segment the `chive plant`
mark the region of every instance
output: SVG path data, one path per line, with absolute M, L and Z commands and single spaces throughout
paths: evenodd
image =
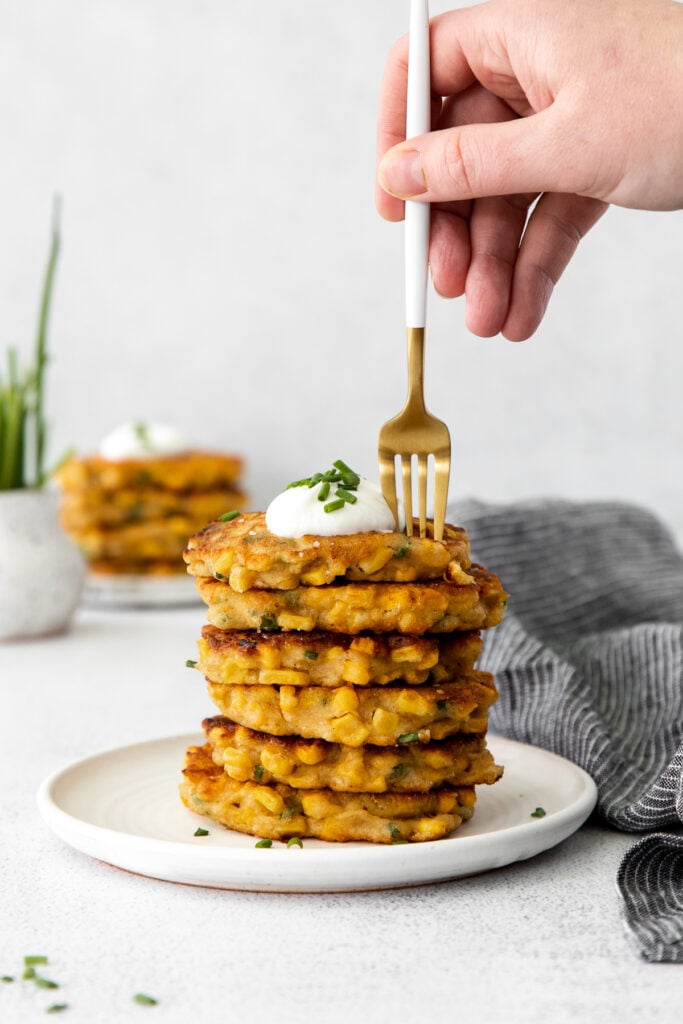
M 45 481 L 46 426 L 44 408 L 45 369 L 47 362 L 47 334 L 54 280 L 60 246 L 60 213 L 59 200 L 54 200 L 49 254 L 43 282 L 33 360 L 33 364 L 23 371 L 20 366 L 16 347 L 9 347 L 5 372 L 0 371 L 0 491 L 28 487 L 40 487 Z

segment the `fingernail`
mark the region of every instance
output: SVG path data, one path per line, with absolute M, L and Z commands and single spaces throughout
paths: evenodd
M 380 163 L 379 172 L 379 178 L 382 188 L 386 191 L 400 199 L 406 199 L 425 193 L 428 189 L 420 152 L 411 149 L 405 150 L 398 149 L 389 151 Z

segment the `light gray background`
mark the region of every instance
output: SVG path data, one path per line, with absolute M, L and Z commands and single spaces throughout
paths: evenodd
M 374 478 L 377 428 L 402 405 L 405 386 L 401 226 L 384 223 L 374 211 L 372 192 L 377 97 L 386 51 L 407 24 L 408 0 L 350 0 L 332 5 L 315 0 L 0 0 L 0 137 L 2 148 L 0 203 L 0 349 L 11 341 L 30 349 L 47 242 L 52 194 L 63 195 L 63 246 L 52 324 L 49 400 L 54 458 L 69 444 L 85 453 L 125 417 L 157 419 L 180 426 L 196 444 L 240 451 L 246 456 L 253 507 L 261 507 L 287 482 L 340 457 Z M 683 536 L 680 457 L 683 440 L 681 313 L 682 215 L 614 210 L 592 231 L 557 289 L 549 313 L 534 339 L 521 345 L 474 338 L 463 328 L 463 302 L 431 299 L 426 383 L 430 408 L 449 423 L 455 444 L 451 497 L 475 496 L 500 501 L 539 495 L 621 498 L 648 505 Z M 432 14 L 452 5 L 434 0 Z

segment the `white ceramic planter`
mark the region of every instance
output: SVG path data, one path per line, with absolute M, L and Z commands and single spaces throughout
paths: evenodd
M 26 638 L 60 632 L 66 629 L 79 602 L 85 579 L 85 565 L 82 556 L 63 532 L 59 524 L 57 495 L 49 491 L 35 490 L 0 491 L 0 641 Z

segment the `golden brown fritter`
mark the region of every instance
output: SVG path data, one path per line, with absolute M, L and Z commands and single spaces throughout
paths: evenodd
M 193 522 L 184 516 L 170 516 L 163 519 L 145 521 L 132 524 L 115 529 L 104 529 L 93 527 L 87 530 L 71 531 L 71 537 L 89 560 L 99 560 L 136 562 L 182 560 L 182 553 L 187 537 L 193 528 Z
M 243 509 L 247 495 L 234 489 L 221 489 L 202 492 L 180 492 L 142 486 L 112 492 L 95 487 L 83 490 L 65 492 L 62 496 L 60 513 L 62 524 L 67 532 L 86 531 L 93 527 L 108 528 L 125 526 L 151 520 L 160 520 L 174 516 L 183 516 L 191 523 L 197 523 L 196 529 L 227 511 Z
M 145 458 L 134 458 L 119 460 L 109 460 L 97 455 L 70 459 L 55 472 L 55 480 L 66 492 L 94 487 L 108 491 L 115 491 L 143 486 L 181 492 L 190 491 L 205 491 L 226 488 L 232 488 L 242 473 L 243 461 L 239 456 L 203 451 L 189 451 L 180 454 Z
M 491 784 L 499 779 L 503 770 L 495 764 L 487 748 L 484 735 L 461 735 L 439 742 L 407 744 L 389 747 L 366 745 L 354 748 L 341 744 L 293 736 L 275 737 L 240 726 L 223 717 L 204 719 L 203 727 L 210 745 L 212 758 L 234 781 L 282 782 L 296 789 L 313 789 L 326 788 L 341 792 L 418 792 L 444 786 Z
M 88 568 L 90 573 L 96 576 L 112 576 L 131 575 L 151 577 L 172 576 L 184 576 L 185 567 L 181 557 L 177 556 L 173 560 L 118 560 L 98 559 L 89 562 Z
M 498 697 L 491 674 L 475 671 L 458 680 L 436 686 L 404 687 L 392 685 L 379 687 L 356 687 L 348 685 L 332 689 L 322 687 L 264 686 L 231 686 L 207 681 L 209 696 L 220 712 L 238 724 L 276 736 L 295 735 L 307 738 L 318 738 L 355 747 L 368 743 L 382 746 L 442 739 L 456 733 L 484 733 L 487 727 L 488 710 Z
M 290 590 L 302 585 L 320 586 L 341 579 L 353 581 L 410 581 L 443 577 L 464 583 L 469 582 L 465 571 L 470 563 L 467 535 L 462 528 L 446 525 L 442 543 L 431 538 L 408 537 L 402 533 L 370 532 L 333 536 L 304 536 L 297 538 L 286 538 L 274 535 L 267 530 L 263 511 L 242 514 L 230 522 L 212 522 L 189 541 L 185 557 L 191 575 L 211 577 L 227 582 L 234 591 L 243 592 L 256 588 L 263 589 Z
M 396 634 L 350 636 L 313 631 L 308 633 L 285 632 L 227 631 L 208 625 L 203 627 L 198 646 L 198 670 L 212 681 L 234 685 L 312 685 L 332 687 L 350 683 L 360 686 L 383 685 L 399 680 L 405 684 L 438 683 L 472 670 L 483 645 L 477 631 L 419 637 Z
M 507 597 L 497 577 L 480 566 L 471 565 L 472 583 L 458 584 L 439 580 L 426 583 L 344 583 L 299 587 L 293 590 L 254 590 L 238 594 L 228 584 L 200 576 L 196 581 L 200 595 L 209 608 L 208 621 L 221 629 L 275 629 L 309 631 L 316 629 L 355 635 L 362 632 L 420 634 L 482 629 L 494 626 L 501 620 Z
M 283 784 L 264 785 L 256 782 L 236 782 L 211 760 L 208 744 L 204 747 L 188 747 L 180 792 L 181 798 L 188 808 L 234 830 L 277 840 L 293 837 L 307 837 L 339 842 L 364 840 L 388 844 L 399 841 L 419 842 L 443 838 L 473 814 L 475 799 L 474 787 L 441 788 L 425 793 L 336 793 L 327 789 L 300 791 Z

